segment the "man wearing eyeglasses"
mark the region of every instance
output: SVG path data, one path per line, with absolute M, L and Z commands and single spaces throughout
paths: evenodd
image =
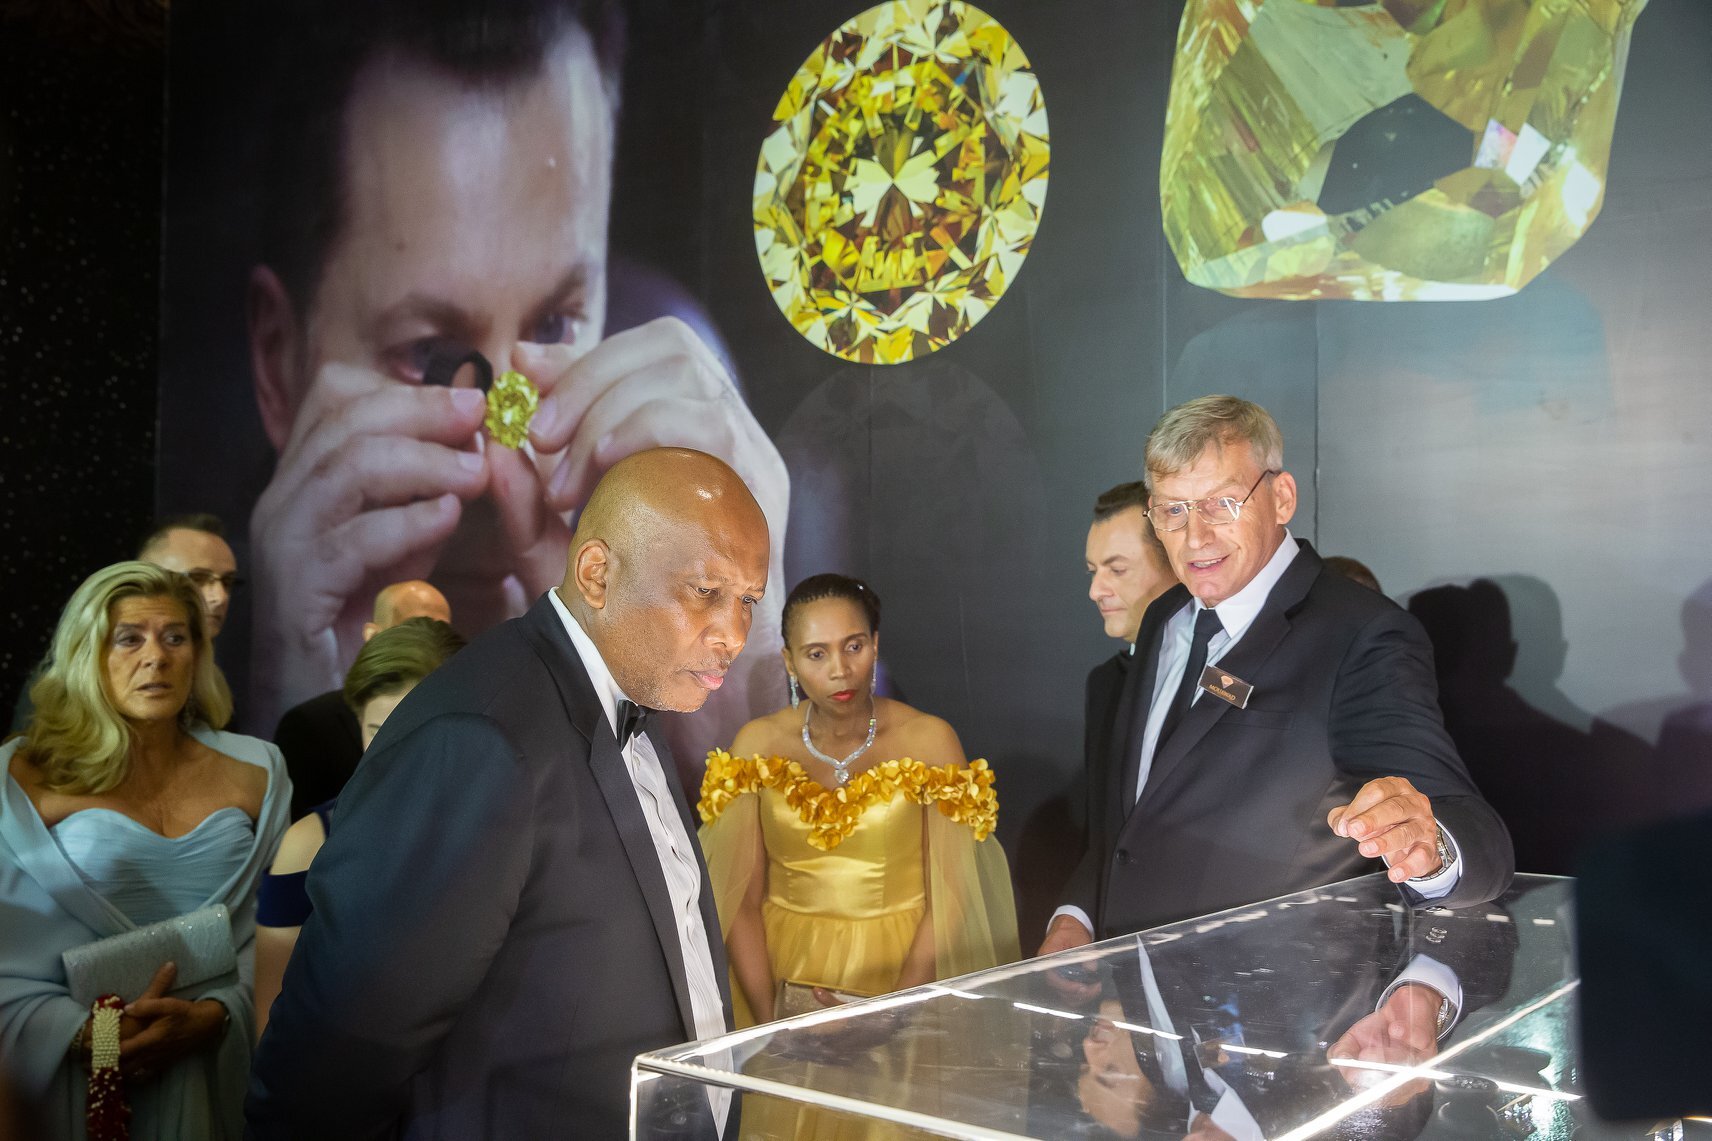
M 141 543 L 137 557 L 142 561 L 182 573 L 191 579 L 201 595 L 210 640 L 217 636 L 224 625 L 233 591 L 242 584 L 232 549 L 226 541 L 221 521 L 214 515 L 202 513 L 174 517 L 162 521 Z
M 1317 553 L 1287 530 L 1297 502 L 1295 479 L 1282 467 L 1282 435 L 1266 410 L 1239 398 L 1213 395 L 1168 410 L 1147 438 L 1148 515 L 1181 582 L 1147 608 L 1105 756 L 1090 759 L 1090 845 L 1040 950 L 1047 953 L 1387 868 L 1410 904 L 1467 905 L 1492 899 L 1507 887 L 1515 866 L 1503 821 L 1481 798 L 1441 723 L 1429 642 L 1416 620 L 1389 600 L 1325 569 Z

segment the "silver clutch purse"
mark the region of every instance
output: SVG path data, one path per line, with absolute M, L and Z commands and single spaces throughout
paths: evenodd
M 177 973 L 172 995 L 182 997 L 189 991 L 237 980 L 237 963 L 226 906 L 216 905 L 63 951 L 62 959 L 72 1000 L 87 1007 L 103 994 L 117 994 L 128 1003 L 143 994 L 163 962 L 175 962 Z

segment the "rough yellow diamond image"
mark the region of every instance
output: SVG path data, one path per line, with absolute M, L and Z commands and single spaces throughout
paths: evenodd
M 520 448 L 527 438 L 529 425 L 540 403 L 540 393 L 522 373 L 508 370 L 497 376 L 487 394 L 487 411 L 484 426 L 490 437 L 500 445 L 513 449 Z
M 1290 299 L 1439 300 L 1501 298 L 1522 288 L 1585 234 L 1602 205 L 1629 37 L 1643 0 L 1187 0 L 1176 46 L 1161 167 L 1161 195 L 1166 236 L 1189 281 L 1236 296 Z
M 826 37 L 792 78 L 773 115 L 774 127 L 761 145 L 752 200 L 759 262 L 773 297 L 794 328 L 819 349 L 852 361 L 887 364 L 907 361 L 947 345 L 982 320 L 1014 280 L 1028 252 L 1045 204 L 1050 139 L 1042 93 L 1025 55 L 1011 35 L 987 14 L 960 0 L 896 0 L 866 10 Z

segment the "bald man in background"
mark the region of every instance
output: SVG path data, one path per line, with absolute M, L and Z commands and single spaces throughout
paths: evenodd
M 383 726 L 347 789 L 307 884 L 315 908 L 297 945 L 255 1060 L 247 1110 L 251 1138 L 621 1138 L 627 1135 L 630 1063 L 637 1054 L 727 1030 L 727 976 L 719 923 L 687 803 L 652 710 L 695 711 L 726 681 L 768 582 L 769 535 L 762 509 L 734 471 L 711 455 L 682 449 L 652 449 L 618 462 L 602 478 L 577 522 L 564 581 L 523 615 L 484 633 L 409 693 Z M 727 1114 L 723 1095 L 676 1103 L 685 1137 L 714 1136 Z M 645 1115 L 659 1083 L 639 1092 Z
M 292 783 L 291 818 L 295 821 L 317 806 L 337 796 L 354 771 L 363 751 L 360 726 L 337 688 L 317 696 L 285 712 L 275 730 L 274 739 L 284 756 Z M 410 580 L 385 586 L 376 596 L 372 620 L 363 625 L 362 636 L 365 643 L 380 631 L 420 616 L 451 623 L 449 602 L 439 590 L 424 580 Z

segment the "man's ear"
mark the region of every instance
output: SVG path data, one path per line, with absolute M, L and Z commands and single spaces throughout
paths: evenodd
M 1292 476 L 1286 470 L 1273 477 L 1273 490 L 1276 509 L 1276 523 L 1286 524 L 1293 518 L 1297 505 L 1297 486 Z
M 573 553 L 570 565 L 570 585 L 591 609 L 599 610 L 604 608 L 608 594 L 608 580 L 611 569 L 610 549 L 604 541 L 599 539 L 589 539 Z
M 302 394 L 300 333 L 296 311 L 283 282 L 271 268 L 260 264 L 251 271 L 247 294 L 247 318 L 252 369 L 257 405 L 265 431 L 276 452 L 282 452 L 290 438 L 294 417 Z

